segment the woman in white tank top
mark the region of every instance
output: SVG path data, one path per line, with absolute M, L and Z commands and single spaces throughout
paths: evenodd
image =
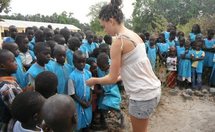
M 123 2 L 120 0 L 113 0 L 107 5 L 103 6 L 99 14 L 100 23 L 103 27 L 106 33 L 113 36 L 117 36 L 116 40 L 112 43 L 111 48 L 110 54 L 111 56 L 111 60 L 110 73 L 106 76 L 102 78 L 92 78 L 87 81 L 87 85 L 92 86 L 96 84 L 111 84 L 115 83 L 121 79 L 123 81 L 126 92 L 129 97 L 129 112 L 131 120 L 132 126 L 134 132 L 146 132 L 148 123 L 149 116 L 153 111 L 156 107 L 161 93 L 160 85 L 161 86 L 160 80 L 156 77 L 153 71 L 150 63 L 148 59 L 146 54 L 145 45 L 142 40 L 137 34 L 130 30 L 125 27 L 123 23 L 123 19 L 124 17 L 122 12 L 120 6 Z

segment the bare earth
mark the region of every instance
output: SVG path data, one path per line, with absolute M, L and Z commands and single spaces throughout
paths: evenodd
M 153 115 L 151 116 L 150 123 L 148 130 L 150 132 L 215 132 L 215 104 L 214 97 L 208 94 L 204 95 L 204 97 L 202 97 L 192 96 L 192 100 L 186 100 L 180 95 L 181 93 L 175 96 L 170 95 L 168 92 L 169 89 L 164 88 L 162 94 L 161 100 L 159 104 L 159 105 Z M 130 132 L 132 131 L 130 121 L 127 112 L 127 100 L 125 96 L 123 96 L 124 98 L 122 105 L 125 108 L 123 110 L 125 114 L 125 125 L 126 125 L 125 129 L 120 129 L 116 119 L 112 118 L 108 118 L 107 121 L 109 125 L 108 126 L 108 130 L 106 131 L 115 132 L 121 131 L 124 132 Z

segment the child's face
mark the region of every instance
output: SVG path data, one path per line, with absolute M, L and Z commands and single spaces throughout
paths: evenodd
M 110 65 L 106 64 L 102 64 L 98 63 L 98 67 L 103 71 L 107 71 L 109 69 Z
M 159 41 L 162 42 L 164 42 L 164 36 L 162 35 L 159 36 Z
M 10 31 L 11 37 L 14 38 L 16 37 L 17 33 L 17 29 L 16 28 L 12 28 Z
M 16 58 L 19 54 L 19 51 L 18 46 L 15 42 L 14 44 L 12 44 L 10 51 L 13 53 Z
M 27 37 L 25 39 L 24 37 L 22 44 L 19 44 L 19 50 L 24 53 L 26 53 L 28 50 L 28 43 L 29 41 Z
M 150 38 L 149 43 L 150 41 L 150 46 L 154 46 L 155 44 L 155 39 L 154 38 Z
M 34 30 L 28 30 L 27 32 L 27 36 L 29 40 L 30 41 L 31 41 L 34 35 Z
M 78 70 L 83 71 L 84 68 L 86 63 L 86 59 L 85 55 L 83 55 L 77 58 L 74 58 L 74 65 Z
M 208 39 L 212 39 L 214 37 L 214 33 L 210 33 L 209 35 L 208 33 Z
M 186 50 L 190 49 L 190 44 L 185 44 L 185 48 Z
M 58 63 L 62 65 L 64 65 L 66 56 L 66 52 L 62 50 L 63 51 L 61 51 L 55 55 L 55 57 Z
M 197 32 L 198 28 L 198 26 L 197 25 L 193 25 L 192 30 L 194 31 L 192 32 Z
M 201 48 L 201 45 L 203 45 L 199 42 L 198 41 L 195 45 L 195 48 L 198 52 Z
M 38 61 L 43 62 L 41 63 L 47 64 L 49 62 L 50 58 L 51 51 L 50 47 L 43 47 L 45 48 L 41 50 L 43 51 L 40 51 L 36 57 L 37 57 Z
M 54 35 L 55 34 L 51 31 L 50 31 L 46 33 L 46 41 L 52 40 Z
M 183 46 L 185 44 L 185 40 L 180 40 L 179 42 L 180 46 Z
M 91 44 L 93 41 L 93 35 L 89 35 L 87 38 L 88 43 Z
M 16 73 L 17 68 L 17 64 L 15 58 L 13 54 L 9 54 L 8 57 L 9 55 L 9 59 L 7 59 L 6 63 L 1 66 L 3 68 L 5 68 L 7 73 L 10 74 Z

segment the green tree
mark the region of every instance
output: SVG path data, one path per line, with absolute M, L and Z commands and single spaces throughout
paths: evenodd
M 0 14 L 2 11 L 6 11 L 4 12 L 7 13 L 10 11 L 10 4 L 11 0 L 0 0 Z
M 89 10 L 90 10 L 88 14 L 87 15 L 89 18 L 90 16 L 90 26 L 91 30 L 96 32 L 97 33 L 102 34 L 103 30 L 99 22 L 98 16 L 99 12 L 104 5 L 108 3 L 105 2 L 98 2 L 100 3 L 96 3 L 95 5 L 90 6 Z

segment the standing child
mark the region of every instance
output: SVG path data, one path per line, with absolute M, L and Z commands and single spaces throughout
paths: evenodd
M 42 121 L 41 113 L 42 107 L 46 99 L 37 92 L 31 91 L 28 92 L 22 93 L 18 95 L 17 95 L 12 104 L 11 112 L 12 114 L 14 119 L 18 119 L 17 120 L 13 128 L 13 131 L 16 132 L 43 132 L 42 128 L 38 127 L 41 125 Z
M 3 43 L 14 43 L 15 41 L 16 36 L 17 34 L 17 30 L 16 26 L 13 25 L 9 26 L 9 35 L 11 36 L 4 38 Z
M 166 43 L 164 34 L 162 32 L 159 36 L 159 43 L 157 43 L 159 56 L 161 61 L 164 62 L 166 61 L 167 56 L 169 49 L 169 45 Z
M 203 65 L 203 61 L 205 56 L 205 52 L 201 50 L 201 48 L 203 44 L 203 42 L 201 41 L 195 41 L 195 51 L 194 49 L 191 56 L 192 60 L 192 88 L 196 90 L 201 90 L 202 84 L 202 77 Z
M 1 98 L 0 99 L 0 108 L 1 112 L 0 115 L 1 121 L 3 124 L 1 131 L 5 132 L 6 130 L 7 132 L 7 123 L 8 125 L 10 118 L 11 120 L 11 112 L 10 114 L 11 105 L 16 95 L 22 92 L 22 90 L 18 84 L 17 85 L 16 80 L 11 74 L 15 73 L 17 69 L 17 65 L 15 61 L 15 57 L 13 53 L 7 50 L 3 49 L 4 50 L 0 50 L 0 58 L 4 58 L 5 59 L 0 59 L 0 94 Z
M 205 79 L 205 82 L 206 80 L 208 85 L 209 75 L 211 74 L 213 66 L 213 59 L 215 51 L 215 39 L 213 38 L 214 36 L 214 30 L 210 29 L 208 31 L 208 36 L 204 41 L 203 50 L 205 51 L 204 66 L 203 79 Z
M 215 87 L 215 55 L 214 53 L 213 62 L 214 63 L 213 67 L 210 78 L 210 85 L 214 87 Z M 214 48 L 215 48 L 215 47 L 214 46 Z
M 177 59 L 176 52 L 176 48 L 172 46 L 173 47 L 170 47 L 169 55 L 168 55 L 166 63 L 167 67 L 167 71 L 169 71 L 169 73 L 168 73 L 166 81 L 167 81 L 166 83 L 168 87 L 173 88 L 176 86 L 177 72 Z
M 27 36 L 29 41 L 28 45 L 30 50 L 33 51 L 35 44 L 34 30 L 32 27 L 28 27 L 25 29 L 25 33 Z
M 48 69 L 45 67 L 45 63 L 46 64 L 49 62 L 50 58 L 51 50 L 49 45 L 44 42 L 39 42 L 37 43 L 36 43 L 35 47 L 34 51 L 35 49 L 35 53 L 37 60 L 37 62 L 32 65 L 26 73 L 26 78 L 25 76 L 28 85 L 33 86 L 31 87 L 35 88 L 35 79 L 38 74 Z
M 81 41 L 76 37 L 71 37 L 68 41 L 68 48 L 66 52 L 66 57 L 67 63 L 73 67 L 74 67 L 73 60 L 73 53 L 80 48 L 81 44 Z
M 67 86 L 69 85 L 67 85 L 70 73 L 73 71 L 73 67 L 68 64 L 65 64 L 66 54 L 66 48 L 64 46 L 60 45 L 56 45 L 54 49 L 54 56 L 56 60 L 55 62 L 51 63 L 51 64 L 46 66 L 48 70 L 49 71 L 50 71 L 56 74 L 57 78 L 58 78 L 58 82 L 57 93 L 60 94 L 67 94 L 67 88 L 68 90 Z
M 184 37 L 180 37 L 179 40 L 179 46 L 176 46 L 177 54 L 178 63 L 180 61 L 181 55 L 185 50 L 185 46 L 184 48 L 185 42 L 185 38 Z
M 192 29 L 190 33 L 189 34 L 189 38 L 191 42 L 191 47 L 192 45 L 192 44 L 196 39 L 196 35 L 201 35 L 202 37 L 201 30 L 201 29 L 199 25 L 198 24 L 194 24 L 192 27 Z
M 33 52 L 34 51 L 29 50 L 28 43 L 29 42 L 27 36 L 23 34 L 24 35 L 20 34 L 20 35 L 18 34 L 15 41 L 18 45 L 20 53 L 19 54 L 20 57 L 23 65 L 24 66 L 26 71 L 30 68 L 30 67 L 36 60 L 36 58 Z
M 185 86 L 185 87 L 189 85 L 186 83 L 191 83 L 191 52 L 192 54 L 190 47 L 190 42 L 187 41 L 185 44 L 185 50 L 181 52 L 180 56 L 178 72 L 178 80 L 182 82 L 178 84 L 180 85 L 178 86 Z
M 9 50 L 10 51 L 14 54 L 17 65 L 18 65 L 17 70 L 13 75 L 16 79 L 18 83 L 21 88 L 25 88 L 26 87 L 26 83 L 24 79 L 24 74 L 25 74 L 23 69 L 24 69 L 23 65 L 22 64 L 21 57 L 20 59 L 18 47 L 16 43 L 12 42 L 13 43 L 3 43 L 2 48 L 5 49 Z
M 173 47 L 171 46 L 175 47 L 176 45 L 175 41 L 176 35 L 176 31 L 175 30 L 171 30 L 170 33 L 169 39 L 167 41 L 167 45 L 168 43 L 169 47 Z
M 76 109 L 78 117 L 78 121 L 77 130 L 89 131 L 89 127 L 91 123 L 92 117 L 92 112 L 91 99 L 92 101 L 91 91 L 90 87 L 86 85 L 86 80 L 90 79 L 92 76 L 90 72 L 84 68 L 85 66 L 86 61 L 86 57 L 85 54 L 78 50 L 74 52 L 74 56 L 73 61 L 75 68 L 75 70 L 70 74 L 70 78 L 68 82 L 68 95 L 69 95 L 75 100 L 76 104 Z
M 153 36 L 151 36 L 149 40 L 149 45 L 146 49 L 147 55 L 149 59 L 153 69 L 154 72 L 155 70 L 156 63 L 157 51 L 158 51 L 156 45 L 155 46 L 156 38 Z
M 101 109 L 102 110 L 101 115 L 104 115 L 104 111 L 112 110 L 116 111 L 117 117 L 118 118 L 121 120 L 120 125 L 120 127 L 124 127 L 124 119 L 123 114 L 122 114 L 120 109 L 121 97 L 118 85 L 116 84 L 111 84 L 107 85 L 102 85 L 103 91 L 104 91 L 103 96 L 100 97 L 99 105 L 99 109 Z M 110 62 L 108 54 L 102 53 L 97 57 L 97 61 L 98 67 L 97 69 L 98 77 L 103 77 L 107 75 L 108 75 L 110 66 Z M 102 116 L 101 117 L 101 123 L 105 123 L 104 120 L 105 122 L 104 116 Z M 103 117 L 103 120 L 102 118 Z

